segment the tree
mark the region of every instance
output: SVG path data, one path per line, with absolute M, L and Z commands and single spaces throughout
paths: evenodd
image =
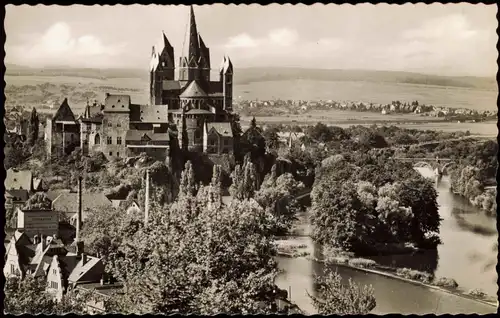
M 254 116 L 251 121 L 250 126 L 252 129 L 256 129 L 257 127 L 256 120 Z
M 5 294 L 4 301 L 4 311 L 6 314 L 19 315 L 23 314 L 34 315 L 40 314 L 44 315 L 55 314 L 65 314 L 70 312 L 77 314 L 85 314 L 85 304 L 89 297 L 86 293 L 83 293 L 77 298 L 75 293 L 71 292 L 63 296 L 62 300 L 58 303 L 53 296 L 46 292 L 47 283 L 44 278 L 35 278 L 29 275 L 23 279 L 15 276 L 6 278 L 4 289 Z
M 269 128 L 264 131 L 263 136 L 264 137 L 266 142 L 266 146 L 270 149 L 276 149 L 278 148 L 280 143 L 278 134 L 278 130 L 275 128 Z
M 328 269 L 323 276 L 316 276 L 315 281 L 318 288 L 318 296 L 313 296 L 308 293 L 313 302 L 314 306 L 320 315 L 362 315 L 367 314 L 376 307 L 376 301 L 372 287 L 356 285 L 350 278 L 347 285 L 342 284 L 340 275 Z
M 33 108 L 30 118 L 29 126 L 29 130 L 28 143 L 31 146 L 35 145 L 38 139 L 39 133 L 39 118 L 37 112 L 35 108 Z
M 195 194 L 196 189 L 196 185 L 194 172 L 193 167 L 190 161 L 187 161 L 185 165 L 185 169 L 183 171 L 181 175 L 181 179 L 179 189 L 179 196 L 191 196 Z

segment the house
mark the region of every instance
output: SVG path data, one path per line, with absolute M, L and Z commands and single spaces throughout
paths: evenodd
M 78 192 L 62 192 L 52 201 L 52 209 L 58 213 L 64 213 L 70 224 L 75 224 L 78 210 Z M 82 192 L 82 222 L 84 222 L 88 215 L 89 211 L 95 210 L 112 209 L 113 205 L 110 199 L 108 199 L 104 193 L 100 193 Z
M 56 234 L 58 233 L 58 224 L 59 222 L 57 213 L 50 207 L 52 203 L 44 193 L 37 193 L 29 198 L 23 206 L 17 208 L 17 229 L 31 237 L 35 235 L 42 235 L 46 236 Z
M 227 122 L 213 122 L 211 123 L 205 123 L 204 144 L 204 152 L 209 153 L 214 153 L 218 154 L 227 153 L 231 153 L 233 150 L 233 137 L 231 124 Z
M 52 236 L 34 235 L 32 239 L 24 232 L 17 230 L 12 236 L 6 248 L 6 252 L 4 270 L 4 275 L 7 277 L 13 275 L 19 276 L 23 278 L 27 275 L 31 275 L 35 277 L 46 276 L 48 268 L 54 255 L 65 255 L 68 251 L 54 233 Z
M 142 213 L 142 210 L 139 204 L 134 200 L 127 206 L 126 211 L 127 214 Z

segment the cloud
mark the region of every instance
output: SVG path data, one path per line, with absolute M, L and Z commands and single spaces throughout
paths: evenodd
M 429 20 L 424 23 L 418 28 L 408 30 L 403 33 L 403 37 L 407 39 L 435 40 L 448 39 L 468 39 L 478 35 L 478 31 L 472 29 L 468 21 L 465 16 L 456 14 L 446 16 Z
M 243 33 L 233 37 L 230 37 L 228 42 L 226 45 L 227 48 L 245 48 L 254 47 L 258 46 L 258 45 L 257 41 L 247 34 Z
M 268 38 L 271 43 L 280 46 L 290 46 L 296 43 L 298 39 L 298 35 L 296 31 L 284 28 L 280 28 L 282 29 L 276 29 L 269 32 Z
M 108 63 L 113 63 L 114 58 L 124 52 L 125 46 L 124 44 L 109 45 L 103 44 L 99 38 L 93 35 L 85 35 L 78 37 L 73 36 L 69 25 L 63 22 L 59 22 L 54 24 L 41 35 L 33 35 L 28 43 L 13 48 L 15 58 L 21 60 L 25 63 L 47 65 L 56 64 L 60 65 L 69 63 L 81 66 L 104 66 Z

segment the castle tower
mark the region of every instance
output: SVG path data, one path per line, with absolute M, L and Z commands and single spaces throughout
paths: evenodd
M 174 50 L 164 32 L 162 35 L 162 39 L 157 47 L 152 47 L 152 54 L 150 66 L 150 103 L 153 105 L 157 105 L 162 104 L 162 98 L 163 80 L 174 80 L 175 68 L 175 62 Z

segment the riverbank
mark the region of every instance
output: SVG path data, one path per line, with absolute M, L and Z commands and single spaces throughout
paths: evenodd
M 312 256 L 308 246 L 304 243 L 292 241 L 296 238 L 291 237 L 286 240 L 277 240 L 278 250 L 278 256 L 290 258 L 302 258 L 327 265 L 334 265 L 352 269 L 368 273 L 375 274 L 413 284 L 436 290 L 482 303 L 483 304 L 497 308 L 499 304 L 495 298 L 485 295 L 481 295 L 480 291 L 471 291 L 467 292 L 462 290 L 457 286 L 455 288 L 449 287 L 438 286 L 432 283 L 427 283 L 414 279 L 403 277 L 398 274 L 398 270 L 402 270 L 402 268 L 394 268 L 378 264 L 372 260 L 359 258 L 339 257 L 332 258 L 328 261 Z M 438 279 L 434 279 L 433 282 L 437 282 L 441 279 L 448 281 L 451 279 L 443 278 Z M 427 273 L 420 273 L 413 271 L 423 276 Z M 304 238 L 302 236 L 299 240 Z
M 484 298 L 477 296 L 471 295 L 469 291 L 469 293 L 462 291 L 458 289 L 437 286 L 431 283 L 426 283 L 416 280 L 403 277 L 396 274 L 397 270 L 396 268 L 392 268 L 372 263 L 369 268 L 359 266 L 355 266 L 351 264 L 345 262 L 339 261 L 328 261 L 323 260 L 313 257 L 308 257 L 309 260 L 318 262 L 326 264 L 330 264 L 349 268 L 361 271 L 384 276 L 413 284 L 418 285 L 437 290 L 472 300 L 480 302 L 486 305 L 492 306 L 496 308 L 498 307 L 498 301 L 492 297 L 484 296 Z

